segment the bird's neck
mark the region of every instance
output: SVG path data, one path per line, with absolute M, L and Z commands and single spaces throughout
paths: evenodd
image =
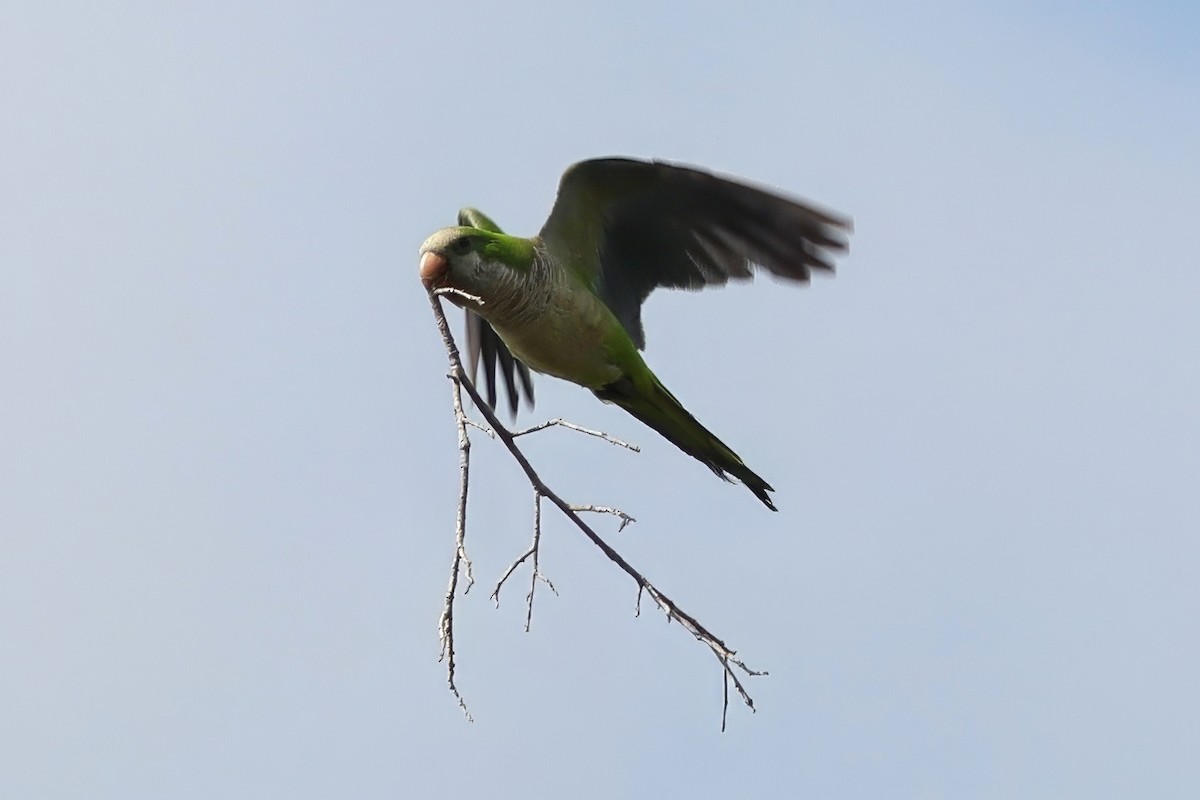
M 527 269 L 506 269 L 498 274 L 495 283 L 485 297 L 485 303 L 477 311 L 495 325 L 504 327 L 519 326 L 541 318 L 547 309 L 561 306 L 570 289 L 568 284 L 569 274 L 540 246 L 535 251 L 532 261 Z

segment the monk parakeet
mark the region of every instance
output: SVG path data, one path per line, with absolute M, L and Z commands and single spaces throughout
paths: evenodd
M 812 270 L 833 271 L 833 257 L 846 251 L 850 220 L 807 204 L 685 166 L 608 157 L 576 163 L 564 173 L 550 217 L 535 238 L 507 236 L 485 215 L 469 207 L 459 213 L 459 226 L 436 231 L 420 248 L 419 276 L 428 289 L 448 287 L 479 298 L 480 303 L 450 291 L 445 297 L 467 310 L 467 351 L 472 375 L 482 353 L 490 405 L 496 407 L 495 372 L 499 365 L 515 415 L 521 391 L 532 402 L 530 369 L 576 383 L 592 391 L 600 400 L 620 406 L 723 478 L 736 477 L 773 511 L 772 487 L 748 467 L 737 454 L 701 425 L 659 381 L 638 352 L 646 345 L 640 316 L 642 303 L 656 287 L 698 289 L 752 278 L 755 264 L 782 278 L 807 283 Z

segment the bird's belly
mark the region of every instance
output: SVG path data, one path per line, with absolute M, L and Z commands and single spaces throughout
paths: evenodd
M 605 341 L 609 326 L 616 323 L 615 319 L 597 319 L 586 314 L 584 318 L 561 311 L 552 311 L 545 316 L 538 325 L 514 327 L 492 324 L 514 355 L 534 370 L 576 383 L 590 389 L 600 388 L 618 379 L 623 372 L 612 363 Z

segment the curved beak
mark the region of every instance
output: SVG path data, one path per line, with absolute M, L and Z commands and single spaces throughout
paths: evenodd
M 434 288 L 443 281 L 449 271 L 449 261 L 443 256 L 434 252 L 424 252 L 421 257 L 419 268 L 420 279 L 427 290 Z

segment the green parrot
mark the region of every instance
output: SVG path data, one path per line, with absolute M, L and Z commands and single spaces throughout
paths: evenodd
M 680 404 L 649 368 L 639 352 L 645 345 L 640 306 L 656 287 L 699 289 L 752 278 L 755 264 L 782 278 L 807 283 L 813 270 L 833 271 L 833 257 L 846 251 L 850 219 L 688 166 L 608 157 L 574 164 L 563 174 L 555 204 L 541 232 L 531 239 L 507 235 L 486 215 L 469 207 L 459 212 L 459 226 L 442 229 L 430 236 L 420 248 L 419 276 L 427 289 L 450 288 L 479 299 L 448 291 L 444 296 L 467 311 L 467 352 L 472 376 L 483 356 L 489 405 L 496 407 L 495 373 L 499 367 L 515 415 L 521 393 L 532 403 L 531 369 L 581 385 L 601 400 L 618 405 L 724 479 L 737 478 L 773 511 L 772 487 Z

